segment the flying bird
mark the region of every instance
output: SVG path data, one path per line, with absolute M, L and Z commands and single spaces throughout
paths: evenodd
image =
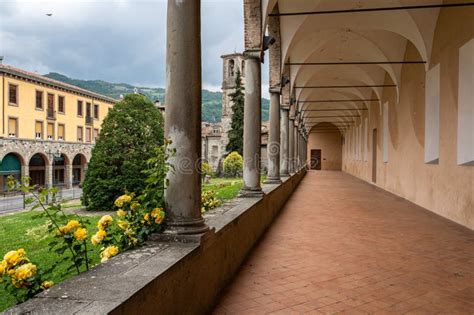
M 51 13 L 47 13 L 46 15 L 50 17 L 54 14 Z

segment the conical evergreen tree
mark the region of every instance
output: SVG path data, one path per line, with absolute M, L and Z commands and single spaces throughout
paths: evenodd
M 239 70 L 237 70 L 235 81 L 235 89 L 233 93 L 229 95 L 231 98 L 233 104 L 232 109 L 233 112 L 232 117 L 231 129 L 228 134 L 229 142 L 226 148 L 227 152 L 231 152 L 235 151 L 242 155 L 243 155 L 243 131 L 244 109 L 244 88 L 241 81 L 241 74 Z

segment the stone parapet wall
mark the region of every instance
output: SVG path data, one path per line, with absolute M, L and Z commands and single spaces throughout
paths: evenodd
M 197 242 L 151 242 L 148 246 L 119 255 L 89 271 L 62 283 L 26 302 L 5 312 L 5 314 L 16 314 L 20 313 L 39 314 L 63 313 L 94 314 L 203 314 L 210 312 L 219 295 L 232 278 L 253 247 L 277 215 L 307 172 L 303 169 L 296 174 L 286 179 L 279 185 L 263 185 L 265 195 L 261 198 L 250 198 L 238 199 L 235 207 L 221 214 L 210 217 L 206 221 L 212 230 Z

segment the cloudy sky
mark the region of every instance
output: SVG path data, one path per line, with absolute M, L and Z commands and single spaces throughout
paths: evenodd
M 128 83 L 142 86 L 163 87 L 165 82 L 166 0 L 1 0 L 0 15 L 0 56 L 4 56 L 4 63 L 42 74 L 50 72 L 59 72 L 75 78 L 86 79 L 102 79 L 107 81 Z M 202 41 L 203 87 L 219 91 L 222 79 L 222 68 L 221 55 L 243 50 L 243 17 L 242 0 L 202 0 Z M 52 12 L 51 18 L 45 15 Z M 267 79 L 265 74 L 264 86 Z

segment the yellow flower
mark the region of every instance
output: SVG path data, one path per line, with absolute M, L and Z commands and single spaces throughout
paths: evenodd
M 97 225 L 99 229 L 105 230 L 110 224 L 113 220 L 113 218 L 109 215 L 105 215 L 103 216 L 102 216 L 100 220 L 99 220 Z
M 12 251 L 8 252 L 4 257 L 4 260 L 8 266 L 14 266 L 16 265 L 23 260 L 24 255 L 25 257 L 25 253 L 24 249 L 18 249 L 20 250 Z
M 130 203 L 132 198 L 130 195 L 126 194 L 117 198 L 114 203 L 116 207 L 121 208 L 122 208 L 124 204 Z
M 44 281 L 41 285 L 41 287 L 45 290 L 46 290 L 52 287 L 53 285 L 54 287 L 54 282 L 52 281 Z
M 66 224 L 65 228 L 68 234 L 69 233 L 70 233 L 76 229 L 80 227 L 80 225 L 79 221 L 75 220 L 71 220 Z
M 158 217 L 161 214 L 159 213 L 163 210 L 160 208 L 154 208 L 151 212 L 151 216 L 154 218 Z
M 130 207 L 132 211 L 133 210 L 135 210 L 141 205 L 137 202 L 133 202 Z
M 102 230 L 99 230 L 91 239 L 92 244 L 95 246 L 98 244 L 100 244 L 106 236 L 107 235 L 106 231 Z
M 35 275 L 37 271 L 37 266 L 31 263 L 27 263 L 18 267 L 15 271 L 14 277 L 16 280 L 23 281 Z
M 84 228 L 79 228 L 74 232 L 74 236 L 76 240 L 80 241 L 84 241 L 87 237 L 87 230 Z
M 163 222 L 165 215 L 164 210 L 163 212 L 160 208 L 160 210 L 156 215 L 155 217 L 154 215 L 155 221 L 156 224 L 161 224 Z M 153 212 L 152 215 L 153 217 Z
M 144 220 L 147 221 L 151 220 L 150 219 L 150 215 L 151 214 L 147 213 L 144 215 Z
M 7 261 L 2 260 L 0 263 L 0 275 L 1 277 L 4 273 L 5 274 L 6 271 L 8 266 L 6 262 Z
M 125 221 L 118 221 L 118 225 L 120 229 L 125 230 L 127 230 L 129 227 L 129 222 Z
M 125 217 L 127 213 L 123 210 L 121 209 L 119 209 L 116 213 L 118 217 L 122 217 L 121 218 Z
M 103 250 L 100 255 L 102 259 L 101 258 L 101 262 L 104 262 L 111 258 L 115 256 L 119 253 L 119 250 L 117 246 L 109 246 Z

